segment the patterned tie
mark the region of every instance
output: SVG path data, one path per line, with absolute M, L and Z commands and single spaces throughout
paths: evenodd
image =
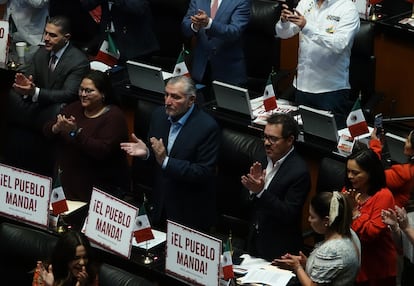
M 215 16 L 218 8 L 218 0 L 212 0 L 213 2 L 211 8 L 211 17 L 213 20 Z
M 57 59 L 57 57 L 54 53 L 53 55 L 51 55 L 49 63 L 49 70 L 53 72 L 55 68 Z

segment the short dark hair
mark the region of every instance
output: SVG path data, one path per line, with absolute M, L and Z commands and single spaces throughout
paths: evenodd
M 346 236 L 351 237 L 350 229 L 352 221 L 352 210 L 349 202 L 347 198 L 340 192 L 335 193 L 338 199 L 338 214 L 329 227 L 332 230 L 342 235 Z M 319 192 L 312 198 L 310 203 L 314 211 L 320 218 L 329 217 L 331 204 L 333 196 L 333 192 Z
M 384 168 L 381 161 L 378 156 L 373 150 L 369 149 L 365 149 L 357 152 L 353 152 L 347 159 L 347 163 L 350 160 L 355 160 L 358 166 L 363 170 L 369 174 L 368 182 L 369 186 L 368 195 L 373 195 L 381 189 L 386 187 L 386 180 L 385 175 Z M 345 180 L 345 188 L 349 189 L 353 188 L 352 184 L 349 179 L 347 175 L 346 175 Z
M 282 137 L 284 138 L 288 138 L 289 136 L 293 136 L 295 140 L 298 138 L 299 133 L 299 129 L 298 125 L 296 121 L 291 115 L 281 113 L 283 114 L 273 114 L 269 116 L 267 120 L 267 124 L 275 125 L 280 124 L 282 125 Z
M 71 31 L 71 26 L 69 18 L 59 15 L 57 16 L 50 17 L 47 21 L 47 24 L 52 24 L 60 28 L 61 33 L 64 35 L 69 33 L 70 35 Z
M 82 78 L 90 79 L 98 90 L 99 92 L 104 94 L 105 98 L 105 103 L 113 103 L 113 92 L 110 78 L 107 73 L 97 70 L 90 70 L 88 74 L 87 74 Z

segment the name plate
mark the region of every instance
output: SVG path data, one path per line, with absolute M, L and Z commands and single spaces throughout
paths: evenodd
M 8 44 L 9 26 L 9 25 L 8 21 L 0 20 L 0 63 L 7 63 Z
M 86 221 L 85 232 L 89 239 L 103 248 L 120 255 L 129 258 L 131 253 L 131 242 L 134 226 L 134 222 L 139 209 L 131 205 L 94 187 L 89 207 L 88 217 Z
M 172 221 L 167 221 L 166 263 L 166 273 L 171 276 L 190 283 L 190 285 L 219 285 L 219 268 L 222 249 L 222 244 L 220 240 L 192 229 L 176 223 Z
M 49 202 L 52 186 L 52 180 L 51 178 L 39 175 L 20 169 L 1 164 L 0 165 L 0 213 L 17 220 L 26 222 L 48 228 L 49 210 Z

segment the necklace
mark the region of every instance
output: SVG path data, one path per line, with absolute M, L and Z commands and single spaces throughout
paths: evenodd
M 88 114 L 87 110 L 84 111 L 85 116 L 88 118 L 96 118 L 103 114 L 104 113 L 109 110 L 109 107 L 108 106 L 104 106 L 104 107 L 100 109 L 97 113 L 93 114 L 92 115 Z

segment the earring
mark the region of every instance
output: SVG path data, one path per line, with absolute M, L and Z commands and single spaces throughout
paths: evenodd
M 323 225 L 326 227 L 328 227 L 328 224 L 326 223 Z
M 105 95 L 102 95 L 102 102 L 105 102 Z

